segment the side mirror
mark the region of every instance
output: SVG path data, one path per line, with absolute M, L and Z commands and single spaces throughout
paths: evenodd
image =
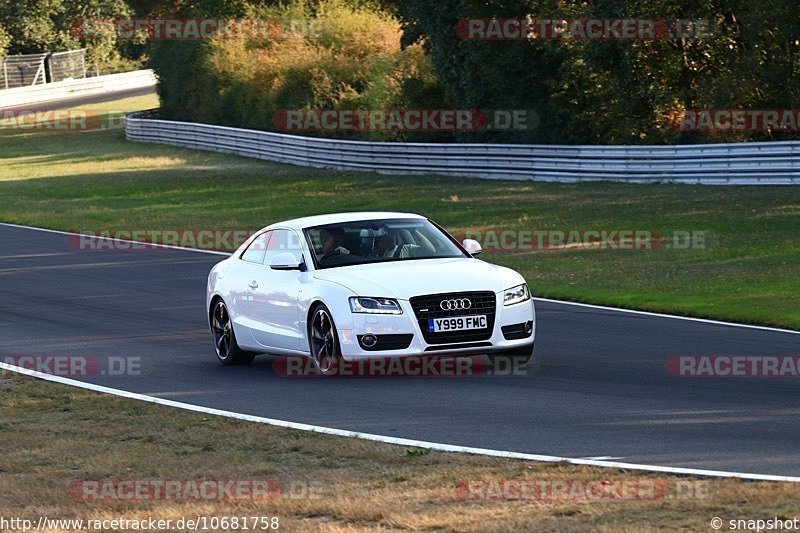
M 482 248 L 479 242 L 475 240 L 471 239 L 465 239 L 462 244 L 465 249 L 473 256 L 480 254 L 482 252 Z
M 301 260 L 296 257 L 294 253 L 287 252 L 276 254 L 273 258 L 272 258 L 269 265 L 271 269 L 280 271 L 303 270 L 304 264 Z

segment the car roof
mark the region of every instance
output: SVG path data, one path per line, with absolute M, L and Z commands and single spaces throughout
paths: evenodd
M 349 212 L 347 213 L 338 213 L 312 216 L 288 220 L 270 225 L 266 229 L 282 227 L 300 230 L 311 227 L 340 223 L 379 219 L 425 219 L 426 217 L 412 213 L 386 212 Z

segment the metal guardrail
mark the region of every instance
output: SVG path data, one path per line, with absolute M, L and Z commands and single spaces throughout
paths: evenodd
M 147 87 L 155 87 L 157 80 L 152 70 L 141 70 L 137 71 L 95 77 L 63 81 L 34 86 L 13 88 L 0 91 L 0 109 L 57 100 L 78 96 L 87 96 Z
M 129 114 L 125 120 L 126 137 L 131 141 L 150 142 L 233 154 L 308 167 L 344 170 L 370 171 L 385 174 L 434 174 L 485 178 L 567 182 L 596 181 L 613 181 L 637 183 L 674 183 L 747 185 L 800 184 L 800 141 L 666 146 L 578 146 L 369 142 L 315 138 L 203 124 L 172 121 L 148 118 L 150 112 Z

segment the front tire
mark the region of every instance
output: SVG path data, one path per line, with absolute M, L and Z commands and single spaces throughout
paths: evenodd
M 323 304 L 317 304 L 310 315 L 311 318 L 308 325 L 308 335 L 310 355 L 315 367 L 317 374 L 325 376 L 333 375 L 338 371 L 341 360 L 341 352 L 336 327 L 329 309 Z
M 239 365 L 246 365 L 253 362 L 255 355 L 241 350 L 238 346 L 233 328 L 233 324 L 226 306 L 222 300 L 218 300 L 212 307 L 211 322 L 212 337 L 213 337 L 216 355 L 221 364 L 226 366 Z

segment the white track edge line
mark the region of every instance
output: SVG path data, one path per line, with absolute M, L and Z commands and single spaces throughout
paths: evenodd
M 673 319 L 705 323 L 716 325 L 753 329 L 774 332 L 800 335 L 800 331 L 749 324 L 745 324 L 708 319 L 644 311 L 613 307 L 584 303 L 558 300 L 540 297 L 532 297 L 534 300 L 565 305 L 569 305 L 618 312 Z
M 620 308 L 584 303 L 537 297 L 532 297 L 535 300 L 559 304 L 591 308 L 610 311 L 690 321 L 733 327 L 737 327 L 782 333 L 800 334 L 800 331 L 763 326 L 730 322 L 668 314 Z M 165 248 L 191 252 L 211 254 L 230 257 L 230 253 L 177 246 L 145 243 L 149 246 L 156 248 Z M 82 235 L 78 233 L 9 223 L 0 222 L 0 225 L 5 226 L 65 235 Z M 135 244 L 141 241 L 126 240 L 108 237 L 87 235 L 90 238 L 101 239 Z
M 395 445 L 413 447 L 437 451 L 459 453 L 542 462 L 564 462 L 569 464 L 654 472 L 672 474 L 727 478 L 737 478 L 750 480 L 800 483 L 800 477 L 759 474 L 637 464 L 599 460 L 581 459 L 453 445 L 365 433 L 268 418 L 190 404 L 112 388 L 54 375 L 46 374 L 36 371 L 0 362 L 1 369 L 36 378 L 97 392 L 189 411 L 274 426 L 378 442 Z

